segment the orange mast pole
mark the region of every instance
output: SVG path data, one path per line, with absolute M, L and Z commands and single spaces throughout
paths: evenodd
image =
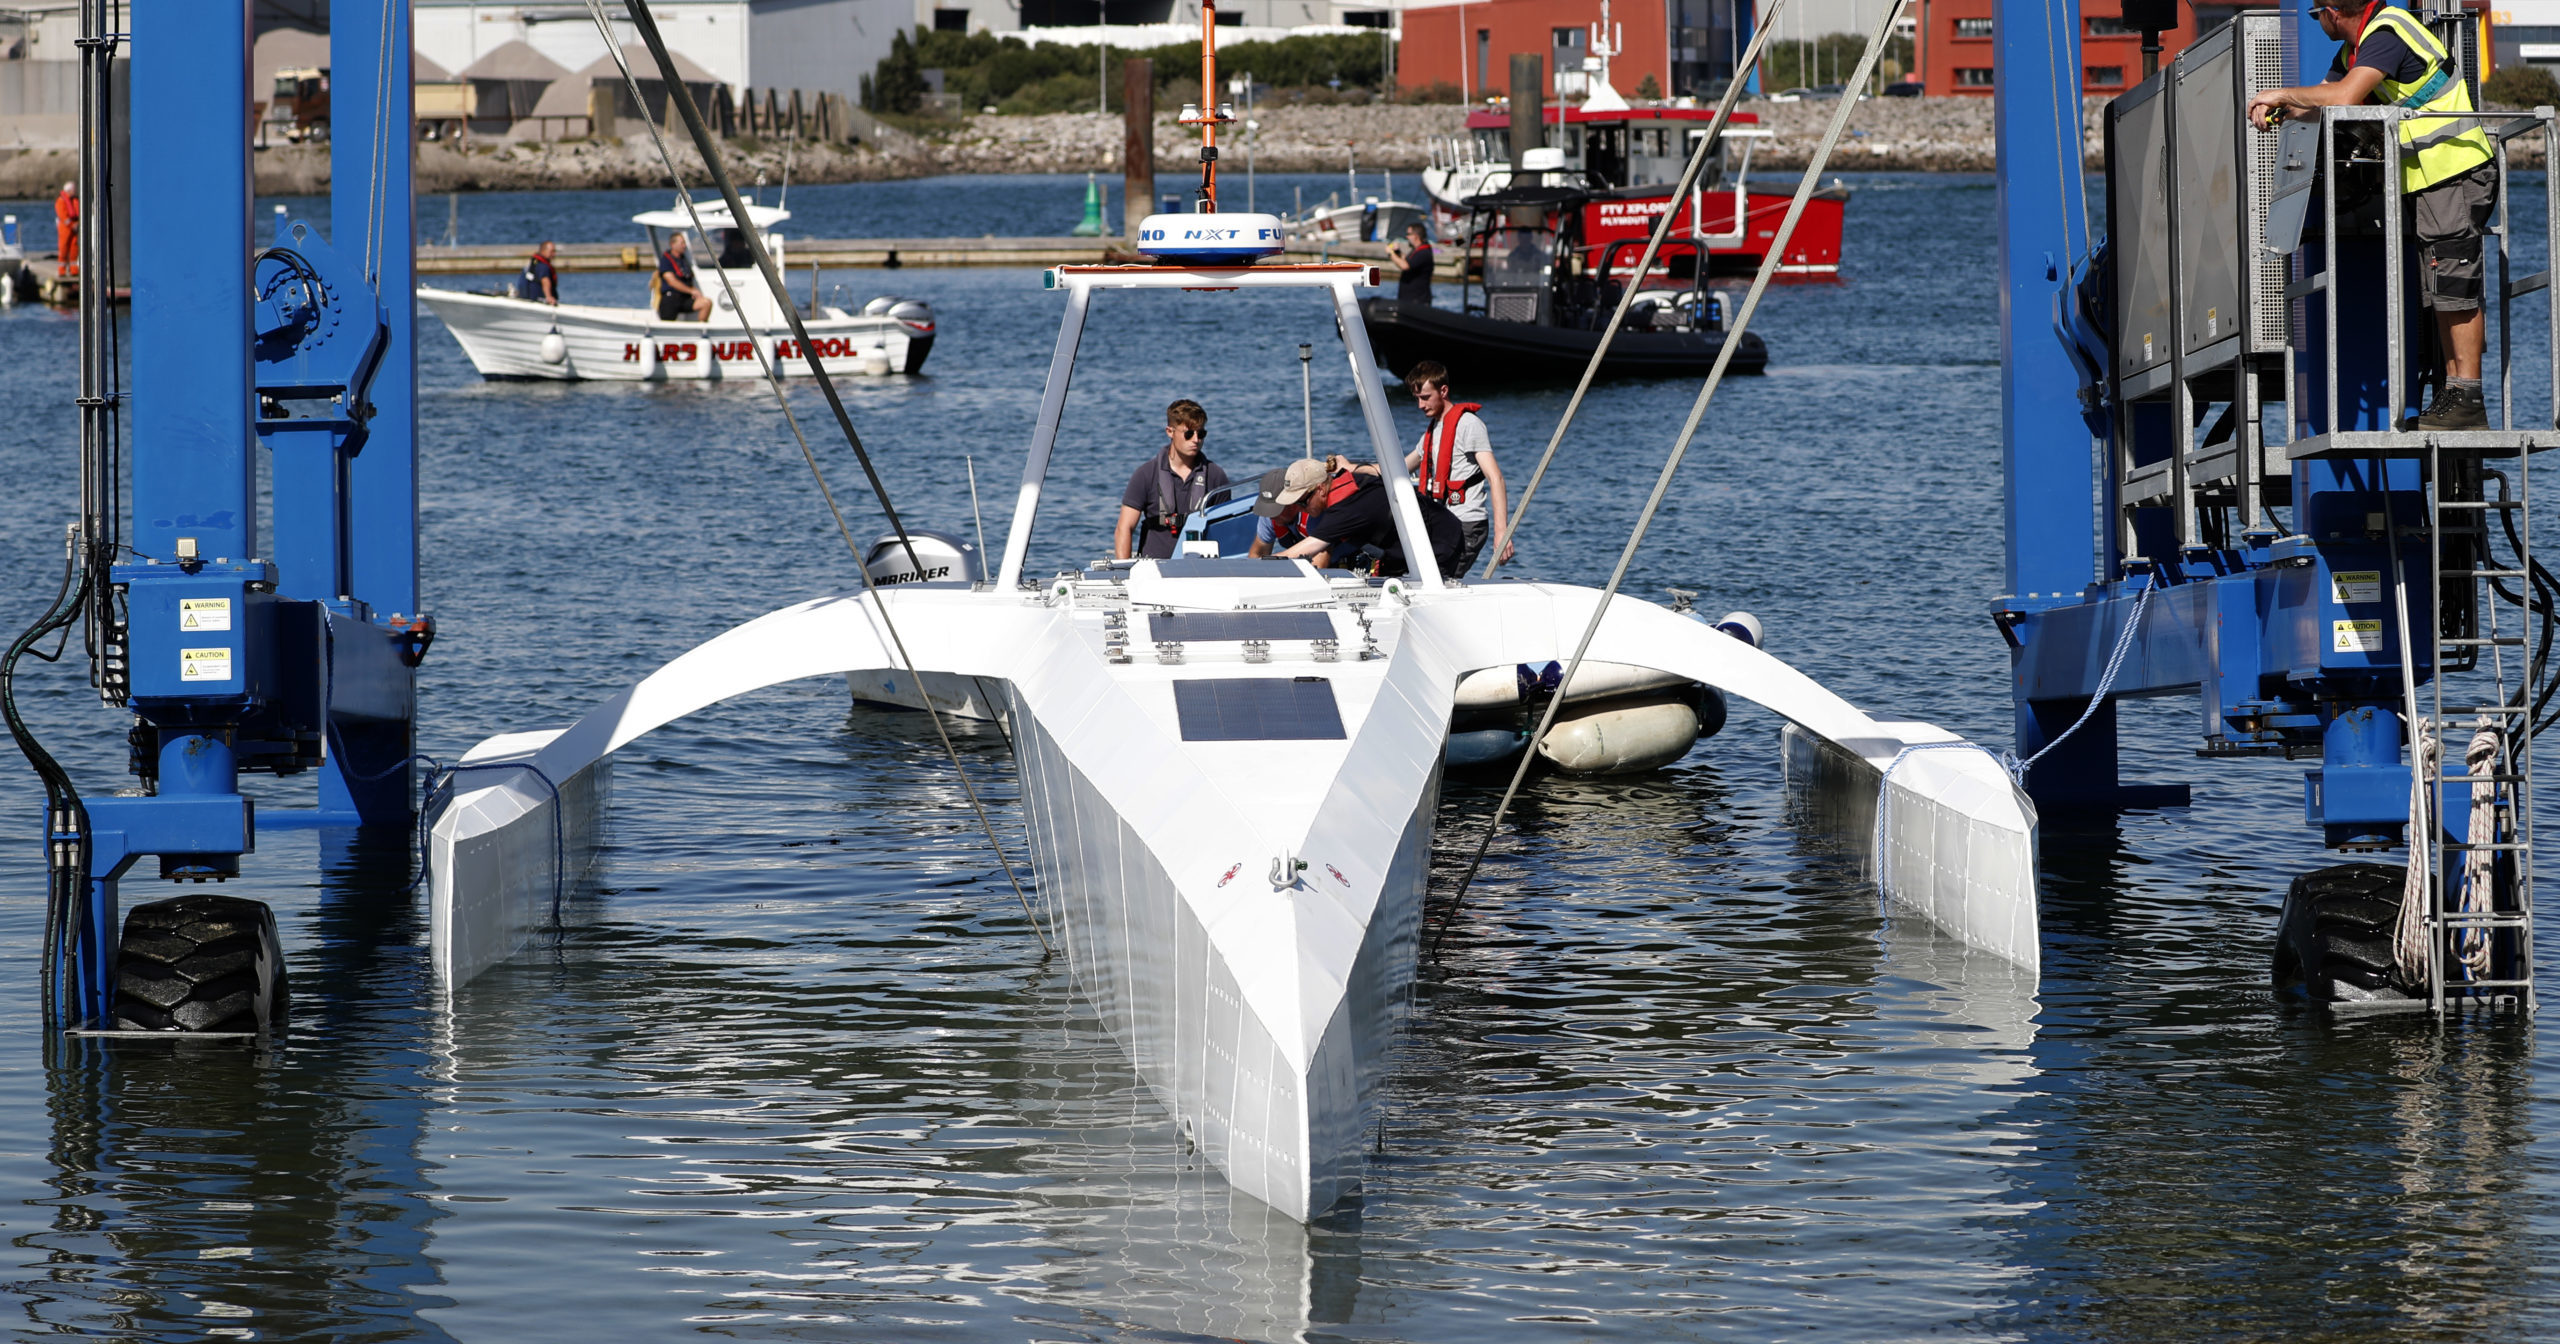
M 1203 0 L 1201 9 L 1203 28 L 1201 92 L 1203 146 L 1202 183 L 1203 213 L 1217 214 L 1216 193 L 1217 158 L 1216 154 L 1217 98 L 1215 47 L 1215 0 Z
M 1216 11 L 1215 0 L 1201 0 L 1201 19 L 1203 30 L 1201 66 L 1201 102 L 1186 109 L 1189 114 L 1180 119 L 1183 124 L 1200 126 L 1202 134 L 1202 174 L 1198 208 L 1201 213 L 1217 213 L 1216 194 L 1217 157 L 1216 129 L 1219 124 L 1234 118 L 1217 102 L 1215 43 Z

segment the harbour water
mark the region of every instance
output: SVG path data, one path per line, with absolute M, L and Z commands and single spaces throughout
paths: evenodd
M 2126 707 L 2128 777 L 2193 782 L 2195 806 L 2044 833 L 2044 975 L 2025 978 L 1879 906 L 1853 848 L 1787 808 L 1770 717 L 1749 709 L 1671 770 L 1629 780 L 1534 784 L 1420 982 L 1363 1196 L 1306 1229 L 1232 1199 L 1171 1128 L 1023 920 L 938 750 L 913 718 L 848 710 L 842 683 L 813 681 L 714 708 L 623 753 L 609 850 L 541 946 L 443 1002 L 433 993 L 404 841 L 270 830 L 230 890 L 276 904 L 295 978 L 292 1029 L 269 1049 L 125 1046 L 48 1069 L 36 996 L 41 877 L 33 776 L 0 769 L 0 1272 L 16 1331 L 134 1339 L 1468 1340 L 1853 1339 L 2521 1339 L 2560 1328 L 2551 1022 L 2457 1025 L 2284 1009 L 2266 993 L 2268 939 L 2285 882 L 2331 860 L 2302 822 L 2300 764 L 2196 760 L 2191 699 Z M 1761 614 L 1774 649 L 1859 704 L 2007 745 L 2006 659 L 1985 607 L 2001 586 L 1994 186 L 1987 177 L 1853 176 L 1844 283 L 1780 290 L 1762 309 L 1772 372 L 1729 385 L 1629 587 Z M 491 385 L 421 316 L 424 584 L 443 633 L 422 671 L 422 748 L 449 759 L 490 731 L 562 722 L 700 639 L 855 579 L 767 393 L 754 385 Z M 1032 572 L 1103 548 L 1118 490 L 1175 396 L 1209 406 L 1212 455 L 1242 477 L 1299 451 L 1297 342 L 1316 344 L 1318 446 L 1352 445 L 1358 418 L 1321 308 L 1252 294 L 1110 297 L 1096 306 Z M 989 536 L 1001 536 L 1058 310 L 1034 272 L 905 270 L 826 281 L 929 298 L 943 325 L 927 378 L 848 383 L 851 410 L 910 523 L 968 534 L 973 459 Z M 1 624 L 14 632 L 51 591 L 72 490 L 71 320 L 26 307 L 0 316 Z M 1606 388 L 1585 412 L 1520 548 L 1528 574 L 1598 583 L 1696 389 L 1671 381 Z M 1010 179 L 794 189 L 808 234 L 959 233 L 953 217 L 1054 232 L 1081 181 Z M 21 704 L 91 789 L 124 783 L 122 729 L 69 664 L 29 675 Z M 466 198 L 484 237 L 612 237 L 659 193 Z M 1552 429 L 1565 389 L 1463 385 L 1517 480 Z M 1444 795 L 1439 852 L 1452 879 L 1500 784 L 1458 780 Z M 1019 856 L 1009 758 L 988 734 L 961 749 Z M 262 810 L 309 804 L 308 783 L 259 781 Z M 576 276 L 579 293 L 638 299 L 640 277 Z M 841 497 L 860 495 L 849 453 L 817 437 Z M 2539 238 L 2539 182 L 2516 193 L 2519 242 Z

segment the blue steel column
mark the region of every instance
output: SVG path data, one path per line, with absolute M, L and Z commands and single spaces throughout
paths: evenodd
M 334 0 L 331 6 L 332 110 L 332 243 L 343 255 L 363 258 L 388 318 L 387 345 L 369 395 L 373 413 L 361 451 L 346 464 L 343 501 L 349 533 L 347 592 L 373 621 L 419 612 L 417 548 L 417 464 L 412 65 L 410 0 Z M 339 722 L 322 788 L 323 809 L 354 807 L 368 823 L 407 824 L 413 804 L 407 770 L 394 768 L 413 751 L 414 718 L 395 721 Z M 350 776 L 389 773 L 370 782 Z
M 250 20 L 247 0 L 133 0 L 131 199 L 151 203 L 126 219 L 132 262 L 132 546 L 149 560 L 174 561 L 179 537 L 195 537 L 201 557 L 245 560 L 259 553 L 251 442 L 252 384 L 248 303 L 251 179 L 248 135 Z M 213 114 L 213 109 L 242 109 L 236 118 Z
M 2055 328 L 2054 311 L 2086 246 L 2080 107 L 2079 11 L 2077 4 L 1998 0 L 1994 25 L 2002 381 L 2000 394 L 2006 527 L 2004 574 L 2011 605 L 2028 609 L 2078 601 L 2097 577 L 2098 539 L 2093 527 L 2092 442 L 2077 395 L 2082 381 Z M 2109 703 L 2031 774 L 2028 786 L 2041 804 L 2115 801 L 2117 776 L 2115 713 Z M 2020 686 L 2013 691 L 2017 753 L 2030 757 L 2078 719 L 2087 701 L 2030 701 Z

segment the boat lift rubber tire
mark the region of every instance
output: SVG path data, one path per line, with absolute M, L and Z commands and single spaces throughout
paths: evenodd
M 116 1024 L 120 1029 L 184 1032 L 257 1032 L 281 1023 L 284 1007 L 284 967 L 273 911 L 262 901 L 198 892 L 134 907 L 126 918 L 116 964 Z
M 2409 998 L 2393 976 L 2394 942 L 2406 876 L 2403 866 L 2348 862 L 2299 875 L 2288 889 L 2279 923 L 2271 964 L 2273 986 L 2280 996 L 2323 1002 L 2368 1002 Z

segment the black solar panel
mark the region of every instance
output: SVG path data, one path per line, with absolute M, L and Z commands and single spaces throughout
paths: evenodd
M 1159 573 L 1166 578 L 1281 578 L 1294 576 L 1298 572 L 1296 562 L 1274 558 L 1224 557 L 1220 558 L 1178 558 L 1159 561 Z
M 1174 685 L 1181 736 L 1188 741 L 1307 740 L 1345 738 L 1345 734 L 1330 680 L 1320 677 L 1289 678 L 1226 678 L 1176 681 Z
M 1334 625 L 1325 613 L 1309 611 L 1246 612 L 1158 613 L 1148 619 L 1151 639 L 1184 642 L 1306 640 L 1334 639 Z

